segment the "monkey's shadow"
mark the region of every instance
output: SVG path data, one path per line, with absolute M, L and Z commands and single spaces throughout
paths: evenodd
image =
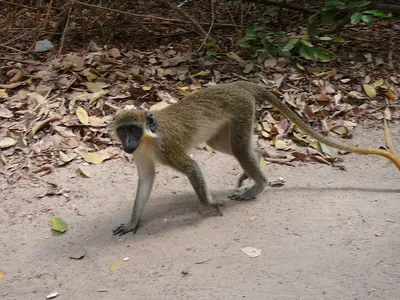
M 203 206 L 198 200 L 195 194 L 190 192 L 184 192 L 165 197 L 161 196 L 155 196 L 150 199 L 136 234 L 129 233 L 123 236 L 128 240 L 137 243 L 147 239 L 149 235 L 160 236 L 169 231 L 182 228 L 196 226 L 204 222 L 212 222 L 214 218 L 222 218 L 216 214 L 214 209 Z M 127 200 L 119 204 L 122 206 L 110 211 L 106 214 L 98 215 L 94 218 L 84 221 L 80 224 L 76 224 L 79 228 L 80 234 L 74 234 L 68 242 L 76 243 L 90 244 L 93 246 L 109 246 L 110 238 L 112 238 L 112 229 L 120 224 L 129 220 L 131 211 L 133 207 L 133 203 Z M 255 201 L 270 200 L 274 194 L 283 193 L 297 193 L 300 191 L 318 191 L 322 193 L 356 191 L 363 193 L 400 193 L 400 188 L 376 188 L 354 187 L 287 187 L 267 188 L 256 200 L 242 201 L 234 201 L 227 198 L 231 191 L 226 190 L 218 192 L 212 190 L 212 194 L 220 200 L 224 205 L 220 208 L 224 214 L 223 218 L 232 213 L 242 206 L 246 206 Z M 129 209 L 122 208 L 125 205 L 130 205 Z M 89 229 L 96 228 L 91 231 Z M 116 239 L 121 237 L 113 237 Z

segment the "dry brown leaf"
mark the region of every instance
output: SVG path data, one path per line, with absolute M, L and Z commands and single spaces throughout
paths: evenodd
M 356 91 L 352 91 L 347 94 L 352 98 L 360 100 L 365 98 L 360 92 Z
M 121 54 L 119 50 L 120 49 L 114 48 L 113 48 L 108 51 L 110 55 L 114 58 L 117 58 L 121 56 Z
M 5 108 L 0 108 L 0 117 L 3 118 L 12 118 L 14 116 L 12 112 L 9 109 Z
M 324 102 L 328 102 L 332 101 L 332 98 L 323 94 L 317 94 L 313 96 L 316 97 L 314 98 L 318 101 Z
M 91 115 L 88 119 L 90 125 L 94 125 L 94 126 L 98 125 L 102 125 L 104 124 L 104 120 L 98 117 L 92 116 Z
M 398 97 L 394 89 L 393 88 L 389 88 L 386 92 L 385 94 L 388 98 L 388 99 L 392 101 L 396 101 L 398 98 Z
M 235 60 L 240 63 L 241 62 L 243 62 L 243 59 L 235 53 L 234 52 L 230 52 L 225 54 L 230 58 Z
M 77 157 L 77 154 L 75 153 L 69 153 L 67 154 L 61 151 L 60 150 L 59 154 L 61 161 L 64 161 L 62 162 L 67 163 L 73 160 L 73 159 Z
M 55 117 L 51 117 L 41 122 L 35 123 L 35 124 L 32 128 L 31 132 L 31 136 L 33 136 L 39 131 L 43 129 L 52 122 L 60 120 L 61 118 L 57 116 L 53 116 Z
M 344 136 L 348 135 L 349 131 L 347 127 L 343 125 L 337 125 L 339 126 L 335 126 L 331 128 L 332 131 L 336 133 Z
M 89 166 L 80 166 L 78 169 L 80 173 L 86 177 L 90 178 L 91 177 L 95 174 L 94 173 L 93 169 Z
M 158 111 L 163 109 L 169 106 L 170 104 L 167 103 L 163 101 L 159 102 L 151 106 L 152 107 L 148 110 L 151 111 Z
M 87 162 L 95 164 L 99 164 L 103 162 L 105 160 L 113 156 L 111 155 L 114 155 L 104 150 L 101 151 L 95 152 L 84 152 L 80 153 L 81 157 Z
M 0 149 L 7 148 L 12 146 L 16 144 L 18 141 L 10 137 L 5 137 L 1 139 L 0 140 Z
M 272 57 L 267 58 L 264 63 L 264 67 L 269 68 L 273 68 L 277 65 L 277 61 L 276 58 L 271 56 Z

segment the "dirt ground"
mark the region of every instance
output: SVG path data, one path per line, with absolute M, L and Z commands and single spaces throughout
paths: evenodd
M 240 169 L 233 158 L 220 154 L 213 154 L 203 151 L 193 151 L 194 158 L 199 161 L 208 179 L 208 185 L 214 194 L 225 201 L 223 217 L 206 215 L 185 177 L 171 170 L 158 166 L 158 176 L 142 224 L 136 235 L 128 234 L 122 237 L 114 237 L 110 229 L 128 220 L 133 204 L 137 179 L 134 165 L 116 159 L 95 167 L 96 174 L 91 178 L 75 176 L 76 165 L 59 169 L 47 179 L 70 191 L 68 198 L 61 196 L 38 198 L 46 189 L 46 185 L 23 181 L 9 189 L 1 177 L 0 236 L 0 268 L 4 273 L 4 278 L 0 280 L 0 298 L 5 300 L 14 299 L 45 299 L 50 292 L 59 292 L 57 299 L 141 299 L 269 299 L 273 300 L 304 299 L 400 299 L 400 175 L 396 168 L 384 158 L 346 155 L 343 163 L 347 171 L 320 164 L 302 164 L 296 163 L 296 167 L 269 165 L 266 171 L 270 181 L 282 177 L 287 181 L 283 187 L 266 189 L 254 202 L 236 202 L 225 198 L 232 192 Z M 383 140 L 382 131 L 359 129 L 352 141 L 376 146 Z M 70 225 L 69 231 L 62 236 L 50 232 L 50 219 L 53 214 L 63 217 Z M 84 247 L 88 252 L 82 260 L 74 260 L 68 257 L 75 246 Z M 247 257 L 240 249 L 247 246 L 262 249 L 262 254 L 256 258 Z M 392 124 L 394 141 L 400 141 L 400 126 Z M 108 267 L 115 262 L 122 263 L 118 269 L 111 272 Z

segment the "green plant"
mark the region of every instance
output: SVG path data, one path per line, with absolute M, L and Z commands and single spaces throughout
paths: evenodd
M 337 29 L 341 29 L 346 23 L 356 24 L 363 22 L 370 26 L 374 23 L 374 18 L 391 18 L 392 14 L 379 11 L 366 9 L 371 1 L 364 0 L 352 1 L 326 0 L 322 8 L 307 19 L 307 29 L 301 37 L 291 38 L 287 32 L 266 32 L 265 26 L 256 26 L 248 28 L 242 38 L 236 42 L 239 47 L 258 52 L 265 52 L 289 58 L 294 55 L 299 55 L 308 60 L 326 62 L 330 61 L 330 54 L 326 46 L 332 43 L 340 42 L 344 39 L 318 36 L 320 33 L 314 22 L 320 18 L 322 25 L 330 25 L 335 23 L 335 17 L 340 16 L 341 18 L 338 22 Z M 347 15 L 343 18 L 343 12 Z M 286 38 L 286 42 L 281 41 Z

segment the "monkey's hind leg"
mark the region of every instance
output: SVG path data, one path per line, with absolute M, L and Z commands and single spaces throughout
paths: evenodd
M 267 179 L 263 174 L 260 168 L 260 154 L 256 151 L 254 151 L 252 144 L 252 136 L 251 132 L 252 128 L 252 119 L 247 117 L 239 120 L 234 120 L 232 124 L 231 145 L 232 149 L 232 153 L 238 161 L 246 174 L 241 175 L 238 182 L 241 185 L 243 181 L 249 177 L 255 181 L 255 184 L 248 189 L 243 191 L 236 191 L 229 197 L 233 200 L 249 200 L 253 199 L 264 189 L 267 184 Z
M 216 212 L 221 216 L 223 215 L 219 207 L 219 203 L 212 198 L 207 189 L 205 180 L 199 166 L 196 161 L 190 158 L 187 154 L 183 153 L 179 155 L 175 153 L 174 157 L 180 157 L 179 161 L 172 159 L 170 160 L 166 159 L 165 163 L 187 176 L 201 203 L 206 206 L 210 206 L 215 208 Z

